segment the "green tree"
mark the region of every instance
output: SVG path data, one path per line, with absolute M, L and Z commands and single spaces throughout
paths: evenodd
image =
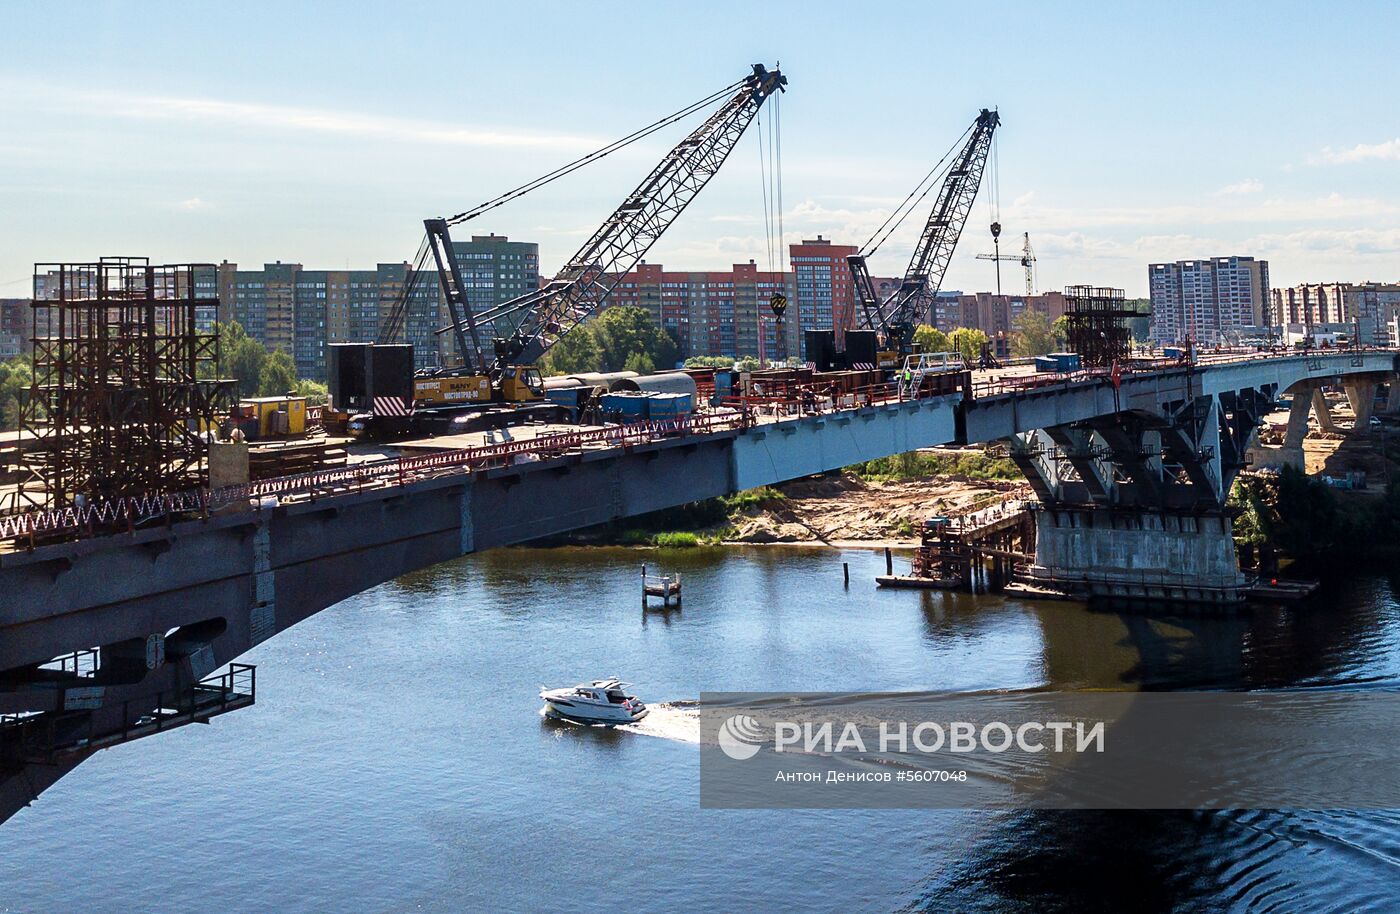
M 542 373 L 556 375 L 592 371 L 611 371 L 630 370 L 646 372 L 669 368 L 677 362 L 679 346 L 667 331 L 655 325 L 646 309 L 633 306 L 612 307 L 567 335 L 554 346 L 542 364 Z
M 269 354 L 263 344 L 250 337 L 236 321 L 219 325 L 220 342 L 219 377 L 236 379 L 238 383 L 238 394 L 243 397 L 254 396 L 261 388 L 262 373 Z
M 949 336 L 949 341 L 952 349 L 960 353 L 966 361 L 975 361 L 981 356 L 982 347 L 988 343 L 989 339 L 983 331 L 977 329 L 964 327 L 955 329 Z
M 257 389 L 260 396 L 281 396 L 295 389 L 297 385 L 296 371 L 294 362 L 286 352 L 279 349 L 273 351 L 265 357 L 261 370 Z
M 601 356 L 601 370 L 610 371 L 623 370 L 635 354 L 645 355 L 652 365 L 670 369 L 677 361 L 678 347 L 674 339 L 663 329 L 657 326 L 646 309 L 633 306 L 621 306 L 607 309 L 590 325 Z
M 1068 344 L 1068 317 L 1063 315 L 1053 322 L 1052 327 L 1056 347 L 1056 351 L 1062 351 L 1066 349 Z
M 328 400 L 328 388 L 326 384 L 308 379 L 299 379 L 294 388 L 298 395 L 306 398 L 308 405 L 315 406 L 324 405 Z
M 1063 344 L 1057 340 L 1054 326 L 1047 316 L 1035 311 L 1026 311 L 1015 321 L 1015 329 L 1011 342 L 1011 350 L 1014 357 L 1028 357 L 1041 356 L 1057 350 Z
M 722 356 L 693 356 L 684 361 L 684 368 L 706 368 L 727 369 L 733 367 L 735 359 Z
M 32 382 L 32 367 L 28 358 L 22 356 L 11 360 L 0 362 L 0 430 L 12 430 L 18 428 L 22 399 L 27 396 Z
M 563 375 L 600 370 L 601 355 L 590 326 L 586 325 L 576 329 L 561 339 L 550 351 L 541 364 L 541 374 L 546 375 Z
M 736 360 L 734 366 L 735 370 L 742 372 L 750 372 L 758 370 L 760 366 L 760 362 L 756 357 L 750 356 L 746 356 Z
M 952 345 L 947 334 L 930 325 L 922 324 L 917 327 L 913 335 L 913 341 L 920 351 L 927 353 L 944 352 L 951 351 Z
M 655 372 L 655 366 L 650 356 L 644 352 L 634 352 L 628 356 L 624 365 L 624 370 L 637 372 L 639 374 L 650 374 Z

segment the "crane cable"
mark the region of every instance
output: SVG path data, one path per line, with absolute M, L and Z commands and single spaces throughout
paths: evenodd
M 447 219 L 448 225 L 455 225 L 467 221 L 567 175 L 587 164 L 599 160 L 684 118 L 730 94 L 746 81 L 740 80 L 653 123 L 513 189 Z
M 861 248 L 863 255 L 867 257 L 873 256 L 883 244 L 923 200 L 934 187 L 941 185 L 941 179 L 951 167 L 950 156 L 960 147 L 975 125 L 971 125 L 965 130 L 916 186 L 875 231 Z
M 773 145 L 776 150 L 776 162 L 774 174 L 777 191 L 777 209 L 779 260 L 779 266 L 782 272 L 787 272 L 787 258 L 788 250 L 785 241 L 782 163 L 781 92 L 774 99 L 774 141 Z
M 999 170 L 998 143 L 997 134 L 993 133 L 991 140 L 990 173 L 990 188 L 987 196 L 989 207 L 989 220 L 991 224 L 1000 224 Z
M 762 117 L 762 108 L 756 114 L 756 128 L 757 144 L 760 163 L 760 177 L 767 263 L 768 272 L 772 272 L 774 264 L 774 256 L 772 230 L 772 220 L 768 179 L 768 158 L 764 148 L 764 123 Z
M 388 343 L 398 336 L 405 320 L 408 302 L 412 300 L 425 269 L 430 250 L 428 236 L 425 234 L 402 286 L 401 291 L 390 312 L 386 316 L 378 334 L 377 343 Z
M 456 225 L 477 217 L 571 173 L 587 164 L 601 159 L 646 137 L 671 124 L 683 119 L 733 92 L 747 80 L 739 80 L 640 129 L 528 182 L 447 219 L 448 225 Z M 402 328 L 407 307 L 421 280 L 430 248 L 426 232 L 417 256 L 399 295 L 380 328 L 378 340 L 385 343 L 394 339 Z
M 764 144 L 764 124 L 759 113 L 756 133 L 758 138 L 760 170 L 764 211 L 764 223 L 768 272 L 786 271 L 783 213 L 781 143 L 780 97 L 775 97 L 773 103 L 773 115 L 767 122 L 768 136 L 766 150 Z
M 768 274 L 785 274 L 789 271 L 783 210 L 781 132 L 781 96 L 774 98 L 773 115 L 767 122 L 768 135 L 766 149 L 764 143 L 764 124 L 760 111 L 756 114 L 760 167 L 760 179 L 763 203 L 765 240 Z M 788 305 L 786 282 L 781 280 L 769 297 L 769 305 L 775 316 L 781 318 Z

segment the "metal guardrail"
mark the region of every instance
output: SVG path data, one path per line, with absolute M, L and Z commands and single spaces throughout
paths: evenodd
M 66 757 L 82 755 L 149 735 L 211 718 L 256 703 L 256 669 L 255 665 L 232 663 L 223 673 L 206 678 L 185 689 L 157 691 L 155 697 L 122 701 L 120 721 L 115 721 L 94 711 L 43 712 L 0 717 L 0 756 L 32 762 L 52 764 Z
M 1143 374 L 1176 369 L 1188 369 L 1271 360 L 1306 358 L 1317 362 L 1316 368 L 1310 364 L 1310 370 L 1319 370 L 1322 357 L 1350 357 L 1352 367 L 1359 364 L 1358 358 L 1368 353 L 1396 353 L 1396 349 L 1389 347 L 1363 346 L 1331 349 L 1229 350 L 1208 350 L 1197 353 L 1195 361 L 1189 361 L 1184 358 L 1169 359 L 1159 357 L 1133 358 L 1120 367 L 1120 378 L 1124 379 Z M 974 399 L 1012 394 L 1089 382 L 1112 382 L 1111 368 L 1094 368 L 1066 373 L 1047 373 L 973 382 L 972 395 Z
M 32 548 L 40 538 L 79 538 L 132 530 L 156 521 L 169 522 L 191 515 L 203 515 L 240 502 L 262 508 L 264 499 L 307 499 L 505 466 L 520 461 L 561 455 L 595 445 L 626 447 L 670 436 L 712 433 L 751 427 L 759 417 L 786 418 L 824 415 L 949 393 L 945 391 L 908 390 L 896 382 L 833 393 L 802 390 L 797 386 L 778 397 L 733 397 L 724 402 L 735 410 L 626 424 L 460 449 L 439 454 L 362 463 L 336 469 L 270 479 L 223 489 L 124 497 L 54 510 L 43 510 L 0 516 L 0 540 L 28 540 Z M 968 392 L 974 399 L 1084 382 L 1112 380 L 1110 369 L 1094 369 L 1065 375 L 1029 376 L 972 384 Z M 1203 356 L 1206 365 L 1317 355 L 1319 351 L 1289 350 Z M 1153 360 L 1145 365 L 1140 360 L 1120 373 L 1120 377 L 1192 365 L 1179 360 Z M 1379 347 L 1333 350 L 1335 355 L 1396 350 Z
M 751 414 L 741 411 L 646 421 L 459 449 L 443 453 L 366 462 L 335 469 L 264 480 L 215 490 L 193 490 L 180 493 L 126 497 L 52 510 L 41 510 L 0 517 L 0 539 L 39 539 L 67 534 L 77 536 L 106 534 L 194 514 L 205 515 L 224 507 L 244 503 L 263 508 L 265 499 L 315 498 L 326 494 L 352 492 L 387 485 L 400 485 L 448 474 L 480 471 L 521 461 L 562 455 L 596 445 L 625 448 L 668 437 L 712 433 L 748 427 L 754 421 Z

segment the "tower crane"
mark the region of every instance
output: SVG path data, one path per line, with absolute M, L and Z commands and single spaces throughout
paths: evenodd
M 437 333 L 451 333 L 461 365 L 419 373 L 414 380 L 414 403 L 419 408 L 468 405 L 486 402 L 526 403 L 543 399 L 543 388 L 533 363 L 598 309 L 614 286 L 642 260 L 648 250 L 719 170 L 765 101 L 776 92 L 784 91 L 788 80 L 777 70 L 754 63 L 751 74 L 687 108 L 508 193 L 457 216 L 425 220 L 426 238 L 417 262 L 423 266 L 431 253 L 451 321 Z M 721 98 L 723 102 L 702 124 L 676 144 L 543 288 L 473 313 L 453 251 L 450 229 L 624 146 Z M 396 334 L 412 291 L 407 286 L 386 323 L 388 334 Z M 483 330 L 492 332 L 490 352 L 483 348 Z
M 997 294 L 1001 295 L 1000 262 L 1019 262 L 1025 273 L 1025 295 L 1030 296 L 1035 295 L 1035 267 L 1036 259 L 1031 246 L 1028 233 L 1023 233 L 1023 244 L 1021 253 L 1017 255 L 1012 254 L 1002 255 L 999 250 L 1000 223 L 992 222 L 992 231 L 996 252 L 989 254 L 978 254 L 975 259 L 997 262 Z
M 880 338 L 879 365 L 884 368 L 897 367 L 900 358 L 909 351 L 918 316 L 927 311 L 936 296 L 978 190 L 995 131 L 1000 123 L 998 111 L 983 108 L 970 128 L 963 135 L 967 138 L 944 172 L 940 189 L 899 288 L 882 301 L 876 295 L 866 261 L 930 190 L 942 163 L 942 159 L 867 243 L 864 250 L 847 258 L 855 290 L 860 300 L 862 326 L 876 331 Z

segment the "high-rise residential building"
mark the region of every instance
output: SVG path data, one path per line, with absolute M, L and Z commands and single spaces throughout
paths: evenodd
M 490 234 L 483 236 L 472 236 L 470 242 L 453 241 L 454 255 L 462 275 L 464 289 L 474 310 L 479 311 L 540 289 L 538 245 L 534 243 L 511 241 L 505 236 Z
M 754 261 L 735 265 L 728 271 L 666 271 L 662 265 L 643 263 L 620 279 L 609 298 L 608 306 L 632 305 L 647 309 L 654 321 L 676 339 L 682 357 L 713 355 L 736 357 L 760 355 L 759 328 L 762 323 L 763 341 L 762 354 L 773 360 L 783 360 L 796 352 L 793 309 L 790 305 L 783 320 L 776 320 L 769 305 L 774 292 L 780 291 L 791 300 L 793 296 L 792 275 L 781 272 L 760 271 Z
M 663 266 L 642 261 L 631 273 L 627 274 L 615 285 L 608 302 L 608 306 L 629 305 L 645 308 L 657 324 L 671 334 L 683 355 L 692 354 L 694 346 L 692 335 L 692 317 L 698 310 L 691 300 L 692 284 L 699 290 L 709 274 L 666 271 Z M 707 348 L 710 342 L 707 338 L 701 348 Z M 702 320 L 699 327 L 703 336 L 704 332 Z M 732 347 L 732 335 L 728 342 Z
M 375 342 L 384 318 L 396 308 L 408 289 L 400 337 L 415 347 L 415 363 L 419 367 L 455 362 L 452 335 L 435 332 L 449 322 L 436 271 L 426 270 L 415 275 L 408 263 L 382 263 L 365 270 L 307 270 L 300 264 L 277 261 L 258 270 L 239 270 L 236 264 L 225 262 L 218 267 L 216 282 L 220 299 L 220 320 L 237 320 L 251 337 L 293 356 L 299 377 L 324 379 L 327 342 Z M 505 236 L 489 235 L 453 242 L 453 250 L 470 303 L 478 311 L 539 289 L 538 245 L 511 241 Z
M 859 251 L 854 245 L 837 245 L 819 235 L 814 239 L 789 245 L 789 258 L 793 272 L 795 293 L 789 309 L 797 319 L 794 328 L 797 342 L 801 345 L 803 329 L 835 329 L 838 349 L 844 346 L 844 332 L 856 326 L 856 299 L 847 257 Z
M 26 353 L 30 350 L 31 320 L 31 299 L 0 299 L 0 359 L 11 359 Z
M 1230 341 L 1235 337 L 1256 333 L 1268 324 L 1269 279 L 1267 262 L 1243 255 L 1149 265 L 1149 288 L 1152 311 L 1152 340 L 1161 343 L 1181 342 L 1190 339 L 1202 344 L 1213 344 Z
M 1271 320 L 1274 325 L 1287 330 L 1327 324 L 1352 326 L 1359 332 L 1358 337 L 1364 345 L 1389 345 L 1395 341 L 1391 327 L 1400 311 L 1400 283 L 1351 283 L 1335 282 L 1306 284 L 1272 290 Z
M 930 306 L 930 312 L 924 319 L 929 325 L 946 332 L 964 325 L 963 292 L 955 290 L 940 290 L 935 296 Z

